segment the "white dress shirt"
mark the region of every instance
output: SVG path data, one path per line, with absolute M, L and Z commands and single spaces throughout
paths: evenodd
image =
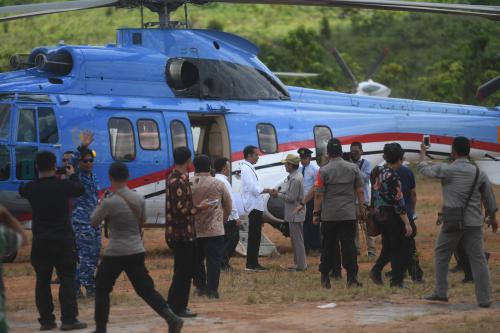
M 250 163 L 246 161 L 243 161 L 240 166 L 241 170 L 241 174 L 242 190 L 241 190 L 244 207 L 246 212 L 249 213 L 254 210 L 264 211 L 264 198 L 262 194 L 264 188 L 260 184 L 254 166 Z
M 304 182 L 304 196 L 308 194 L 314 184 L 319 170 L 319 166 L 310 162 L 310 164 L 304 168 L 303 164 L 302 166 L 301 164 L 298 170 L 303 176 Z
M 232 209 L 230 214 L 228 218 L 228 221 L 238 220 L 239 216 L 233 192 L 231 185 L 228 180 L 228 179 L 225 175 L 217 173 L 215 176 L 215 178 L 223 182 L 226 187 L 226 188 L 230 195 L 232 203 Z

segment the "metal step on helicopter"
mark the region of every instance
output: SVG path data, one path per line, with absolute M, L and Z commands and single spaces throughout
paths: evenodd
M 276 186 L 287 176 L 280 162 L 286 154 L 304 146 L 314 151 L 316 163 L 321 164 L 326 161 L 326 143 L 333 136 L 340 138 L 345 146 L 354 141 L 363 142 L 366 157 L 374 164 L 382 162 L 381 150 L 386 142 L 399 141 L 406 150 L 408 161 L 416 159 L 422 136 L 429 135 L 432 146 L 428 154 L 433 158 L 448 159 L 452 137 L 463 135 L 473 139 L 471 157 L 495 184 L 500 184 L 500 107 L 486 107 L 367 96 L 287 86 L 258 59 L 258 47 L 251 42 L 235 35 L 218 31 L 188 29 L 187 4 L 213 3 L 304 5 L 389 10 L 472 16 L 500 21 L 500 6 L 494 6 L 395 1 L 321 0 L 84 0 L 0 7 L 0 14 L 15 14 L 0 18 L 0 22 L 56 13 L 107 7 L 148 9 L 159 14 L 159 21 L 154 23 L 141 22 L 140 28 L 117 29 L 116 42 L 102 46 L 54 45 L 34 48 L 29 55 L 16 55 L 11 58 L 12 71 L 0 74 L 0 202 L 20 218 L 29 220 L 30 206 L 16 194 L 20 184 L 34 178 L 34 155 L 41 150 L 51 150 L 60 158 L 64 151 L 74 150 L 81 132 L 91 129 L 95 134 L 95 172 L 103 189 L 109 186 L 106 169 L 116 160 L 126 162 L 132 175 L 129 185 L 147 198 L 148 227 L 162 226 L 164 222 L 164 180 L 173 166 L 172 151 L 179 146 L 187 146 L 197 153 L 203 153 L 215 158 L 224 156 L 232 160 L 233 184 L 237 192 L 240 186 L 237 174 L 245 145 L 257 145 L 263 154 L 256 167 L 259 178 L 266 187 Z M 481 87 L 479 93 L 483 98 L 499 87 L 498 77 Z M 186 22 L 170 21 L 170 13 L 184 7 Z M 281 221 L 279 214 L 267 211 L 265 215 L 268 221 Z

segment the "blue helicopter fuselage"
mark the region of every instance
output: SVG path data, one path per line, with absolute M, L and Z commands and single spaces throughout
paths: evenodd
M 381 162 L 381 149 L 386 142 L 399 141 L 406 150 L 408 159 L 415 159 L 424 133 L 431 136 L 431 157 L 448 157 L 452 138 L 459 135 L 471 137 L 473 150 L 471 156 L 496 184 L 500 183 L 500 108 L 492 108 L 391 98 L 370 97 L 295 87 L 286 87 L 257 57 L 258 49 L 254 44 L 237 36 L 217 31 L 160 29 L 120 29 L 117 33 L 117 42 L 103 47 L 62 45 L 34 49 L 29 56 L 26 68 L 0 74 L 0 200 L 18 215 L 28 212 L 26 204 L 15 194 L 20 183 L 33 177 L 32 159 L 38 150 L 51 150 L 60 158 L 65 151 L 74 150 L 79 143 L 80 133 L 89 129 L 96 135 L 92 147 L 96 152 L 95 171 L 102 188 L 108 187 L 107 169 L 116 160 L 126 161 L 131 173 L 130 185 L 152 200 L 163 192 L 165 177 L 173 164 L 172 151 L 176 146 L 187 145 L 195 152 L 208 154 L 213 158 L 224 156 L 231 159 L 234 172 L 238 168 L 244 146 L 251 144 L 259 147 L 264 154 L 257 165 L 260 180 L 267 186 L 276 186 L 285 174 L 281 161 L 285 155 L 303 146 L 315 150 L 318 163 L 324 158 L 327 139 L 338 136 L 347 147 L 353 141 L 362 141 L 366 157 L 375 163 Z M 233 179 L 237 189 L 238 181 L 236 175 Z

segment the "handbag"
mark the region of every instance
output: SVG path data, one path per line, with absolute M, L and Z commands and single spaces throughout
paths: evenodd
M 478 179 L 479 173 L 479 168 L 475 165 L 476 171 L 474 181 L 466 201 L 464 207 L 449 207 L 443 206 L 441 217 L 442 219 L 442 232 L 447 233 L 451 233 L 461 231 L 464 229 L 464 222 L 465 212 L 468 206 Z
M 375 237 L 381 234 L 379 227 L 376 220 L 372 209 L 370 209 L 367 214 L 366 218 L 366 222 L 367 232 L 370 237 Z

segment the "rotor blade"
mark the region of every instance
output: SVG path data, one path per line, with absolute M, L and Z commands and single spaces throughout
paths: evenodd
M 377 72 L 389 52 L 387 48 L 384 48 L 384 49 L 377 59 L 371 67 L 367 73 L 366 78 L 366 80 L 371 79 L 373 75 Z
M 435 3 L 416 1 L 417 2 L 407 1 L 377 0 L 190 0 L 194 3 L 220 2 L 227 3 L 263 4 L 292 5 L 301 5 L 333 7 L 361 8 L 368 9 L 378 9 L 402 11 L 460 15 L 475 16 L 496 20 L 500 20 L 500 6 L 477 5 L 442 3 Z
M 332 48 L 332 53 L 340 67 L 341 67 L 343 73 L 353 84 L 354 89 L 356 89 L 358 85 L 358 83 L 354 75 L 349 67 L 345 62 L 340 54 L 336 48 Z
M 495 92 L 500 90 L 500 76 L 497 77 L 485 83 L 478 88 L 476 94 L 476 98 L 477 98 L 479 102 L 481 102 L 486 98 Z
M 78 1 L 51 3 L 28 5 L 12 6 L 0 7 L 0 13 L 15 12 L 23 12 L 26 10 L 35 9 L 35 11 L 27 12 L 26 13 L 12 16 L 0 17 L 0 22 L 8 21 L 30 17 L 73 11 L 96 8 L 113 6 L 119 4 L 119 1 L 115 0 L 81 0 L 83 1 Z M 59 4 L 59 7 L 53 7 L 52 4 Z M 50 5 L 46 9 L 44 5 Z M 35 7 L 26 7 L 28 6 L 37 6 Z M 21 8 L 15 8 L 17 7 L 23 7 Z
M 316 77 L 320 75 L 319 73 L 306 73 L 288 72 L 273 72 L 276 76 L 283 77 Z

